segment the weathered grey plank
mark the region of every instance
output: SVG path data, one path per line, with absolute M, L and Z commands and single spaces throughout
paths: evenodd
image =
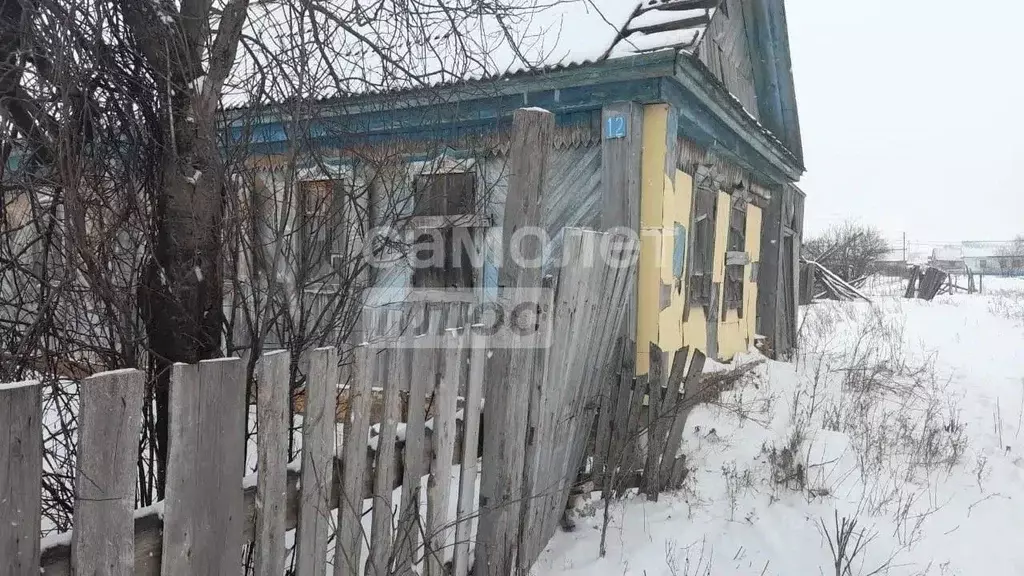
M 243 495 L 241 479 L 244 472 L 244 444 L 246 401 L 244 393 L 243 364 L 236 358 L 204 361 L 197 365 L 176 364 L 172 369 L 170 396 L 169 449 L 162 558 L 162 573 L 166 576 L 185 574 L 234 574 L 240 570 L 244 516 Z
M 685 346 L 672 354 L 671 369 L 668 374 L 666 388 L 662 404 L 662 419 L 660 423 L 664 428 L 662 435 L 667 438 L 675 421 L 674 417 L 681 405 L 682 400 L 680 393 L 686 373 L 687 361 L 689 354 L 689 347 Z
M 622 345 L 621 337 L 611 359 L 608 363 L 607 370 L 600 383 L 600 403 L 594 448 L 593 463 L 593 477 L 600 479 L 600 485 L 605 485 L 610 472 L 614 465 L 611 461 L 612 437 L 612 430 L 613 420 L 616 412 L 623 352 Z
M 536 361 L 536 352 L 531 349 L 495 350 L 487 368 L 484 441 L 485 445 L 481 484 L 481 514 L 478 525 L 478 556 L 475 563 L 477 576 L 508 576 L 513 570 L 518 537 L 524 464 L 523 446 L 526 441 L 530 388 Z M 536 110 L 517 110 L 513 118 L 509 179 L 503 227 L 503 256 L 498 285 L 500 289 L 534 290 L 541 286 L 541 266 L 519 267 L 518 259 L 511 257 L 513 235 L 523 227 L 538 227 L 541 223 L 541 202 L 554 128 L 554 114 Z M 525 260 L 537 260 L 544 250 L 535 237 L 517 247 Z
M 138 369 L 103 373 L 87 378 L 80 387 L 80 410 L 79 414 L 76 497 L 72 546 L 72 564 L 77 574 L 123 576 L 134 575 L 135 541 L 133 513 L 135 502 L 136 467 L 143 401 L 144 375 Z
M 629 411 L 626 427 L 626 433 L 624 441 L 624 450 L 620 472 L 620 476 L 625 476 L 633 472 L 640 462 L 641 448 L 641 435 L 642 431 L 641 418 L 644 400 L 646 397 L 648 385 L 648 374 L 643 374 L 634 379 Z
M 663 461 L 660 476 L 660 483 L 663 490 L 674 486 L 676 453 L 681 444 L 687 418 L 697 402 L 701 376 L 706 359 L 703 353 L 695 349 L 693 353 L 683 387 L 683 392 L 681 400 L 677 395 L 673 396 L 678 402 L 669 436 L 663 454 Z M 673 375 L 677 371 L 674 366 Z
M 349 416 L 344 426 L 344 453 L 339 507 L 334 568 L 336 576 L 362 576 L 361 557 L 363 534 L 361 519 L 363 508 L 363 484 L 367 466 L 366 459 L 372 385 L 378 378 L 376 350 L 367 345 L 362 345 L 355 352 L 355 374 L 351 385 L 349 399 Z
M 457 516 L 458 521 L 455 534 L 454 576 L 467 576 L 469 572 L 469 559 L 472 521 L 477 509 L 476 483 L 478 471 L 478 447 L 480 428 L 480 405 L 482 400 L 484 372 L 486 364 L 487 344 L 487 337 L 478 333 L 472 333 L 470 341 L 470 370 L 464 406 L 464 436 L 462 444 L 461 470 Z
M 602 112 L 602 124 L 606 127 L 610 117 L 618 115 L 627 120 L 626 138 L 602 140 L 602 203 L 601 231 L 608 231 L 618 227 L 624 227 L 631 231 L 640 231 L 641 166 L 643 143 L 643 106 L 635 102 L 618 102 L 607 105 Z M 636 325 L 637 285 L 634 277 L 628 289 L 628 302 L 623 333 L 630 339 L 636 342 Z
M 631 341 L 627 341 L 624 347 L 623 361 L 619 375 L 615 412 L 612 422 L 612 437 L 608 460 L 612 473 L 608 478 L 606 483 L 602 485 L 602 490 L 606 498 L 610 498 L 617 486 L 616 480 L 619 476 L 618 470 L 625 465 L 625 448 L 627 437 L 633 382 L 635 378 L 635 344 Z
M 286 473 L 288 459 L 289 411 L 289 378 L 290 354 L 286 351 L 275 351 L 263 355 L 258 364 L 257 419 L 257 466 L 258 478 L 256 490 L 256 500 L 254 573 L 258 576 L 276 576 L 283 574 L 285 558 Z
M 437 350 L 431 347 L 417 346 L 415 342 L 421 342 L 425 339 L 421 336 L 414 341 L 409 399 L 407 405 L 406 427 L 404 453 L 405 454 L 401 511 L 396 538 L 397 556 L 395 573 L 401 576 L 409 574 L 413 561 L 415 552 L 419 545 L 422 529 L 420 514 L 420 499 L 422 478 L 426 470 L 424 455 L 425 421 L 425 400 L 428 388 L 433 391 L 435 384 Z
M 378 437 L 375 465 L 375 474 L 368 575 L 387 576 L 391 574 L 390 565 L 392 559 L 394 539 L 393 512 L 393 485 L 397 474 L 395 456 L 397 427 L 400 408 L 400 390 L 409 388 L 412 356 L 409 347 L 396 339 L 389 350 L 389 371 L 384 381 L 383 416 Z
M 425 562 L 427 576 L 444 576 L 444 556 L 451 530 L 448 514 L 451 492 L 451 465 L 454 454 L 456 434 L 456 418 L 457 396 L 464 363 L 464 333 L 460 330 L 451 330 L 445 335 L 442 357 L 441 377 L 435 390 L 434 401 L 436 408 L 433 427 L 430 473 L 428 484 L 428 507 L 426 529 L 427 541 Z
M 39 573 L 40 553 L 41 494 L 42 458 L 41 388 L 37 381 L 0 385 L 0 461 L 4 467 L 4 473 L 0 475 L 0 574 L 15 576 L 35 576 Z
M 542 378 L 538 378 L 542 390 L 539 403 L 530 407 L 531 412 L 539 412 L 539 425 L 533 436 L 535 463 L 528 463 L 529 474 L 524 494 L 527 512 L 523 530 L 523 544 L 519 551 L 519 568 L 526 571 L 540 553 L 548 534 L 554 531 L 565 502 L 559 502 L 563 488 L 575 478 L 578 463 L 571 455 L 575 427 L 584 416 L 580 399 L 586 367 L 586 350 L 601 347 L 600 331 L 589 323 L 594 314 L 605 271 L 590 260 L 597 255 L 594 234 L 569 228 L 566 232 L 565 252 L 568 257 L 559 273 L 557 297 L 553 305 L 552 333 L 556 335 L 589 334 L 593 340 L 563 336 L 553 340 Z
M 651 500 L 657 500 L 657 481 L 661 455 L 663 447 L 663 439 L 659 437 L 661 413 L 661 403 L 665 381 L 665 354 L 653 341 L 650 345 L 650 361 L 647 421 L 647 446 L 645 467 L 641 491 Z
M 603 126 L 606 126 L 612 117 L 622 117 L 626 123 L 626 136 L 622 138 L 603 138 L 602 143 L 602 158 L 603 172 L 601 229 L 606 231 L 616 227 L 624 226 L 634 230 L 638 230 L 640 209 L 641 164 L 643 137 L 643 107 L 637 102 L 618 102 L 606 105 L 602 113 Z
M 676 417 L 682 405 L 679 396 L 679 390 L 685 375 L 686 364 L 689 348 L 685 347 L 675 352 L 662 399 L 655 435 L 659 444 L 653 447 L 657 451 L 655 455 L 659 460 L 652 470 L 645 471 L 644 479 L 647 481 L 648 497 L 656 502 L 662 485 L 661 478 L 667 467 L 671 467 L 679 443 L 678 439 L 672 437 L 675 426 Z M 663 363 L 668 359 L 667 354 L 662 357 Z M 663 371 L 667 371 L 667 367 L 663 365 Z
M 337 351 L 333 348 L 319 348 L 311 352 L 306 383 L 307 401 L 302 430 L 301 479 L 302 490 L 296 539 L 296 559 L 297 573 L 303 576 L 323 576 L 326 572 L 327 546 L 331 521 L 330 498 L 331 482 L 333 478 L 333 458 L 335 451 L 335 430 L 337 387 L 339 370 Z
M 135 513 L 135 576 L 160 576 L 160 566 L 162 546 L 163 518 L 162 507 L 152 507 Z M 41 568 L 40 573 L 46 576 L 71 576 L 70 561 L 70 543 L 56 542 L 47 546 L 42 552 Z M 287 506 L 285 520 L 285 531 L 297 528 L 298 518 L 300 474 L 298 470 L 288 469 L 286 487 Z M 256 486 L 246 484 L 244 491 L 245 522 L 243 532 L 243 541 L 253 542 L 254 528 Z M 331 509 L 340 507 L 342 481 L 347 467 L 342 458 L 337 458 L 334 467 L 335 471 L 331 499 Z M 371 498 L 373 493 L 372 474 L 364 474 L 364 481 L 361 488 L 363 500 Z M 372 467 L 375 459 L 373 448 L 366 448 L 363 471 Z M 425 444 L 430 444 L 431 430 L 427 429 Z M 457 430 L 456 447 L 460 446 L 461 436 Z M 421 461 L 429 460 L 429 454 L 423 454 Z M 461 451 L 458 459 L 452 462 L 456 466 L 461 460 Z M 399 487 L 397 480 L 395 488 Z

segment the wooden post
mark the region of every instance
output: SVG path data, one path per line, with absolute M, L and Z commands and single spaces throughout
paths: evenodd
M 635 102 L 619 102 L 606 105 L 602 111 L 602 178 L 601 231 L 607 231 L 621 226 L 639 234 L 640 228 L 641 184 L 643 137 L 643 106 Z M 624 332 L 629 340 L 636 341 L 637 317 L 637 281 L 634 277 L 629 290 L 629 303 L 626 316 Z M 677 158 L 672 157 L 673 173 Z M 620 122 L 624 130 L 618 131 Z M 672 135 L 673 143 L 676 136 Z
M 334 565 L 335 576 L 362 576 L 360 560 L 363 542 L 363 531 L 361 523 L 363 508 L 363 483 L 367 462 L 367 438 L 369 426 L 372 384 L 378 380 L 376 350 L 365 344 L 356 349 L 355 375 L 349 389 L 349 414 L 344 426 L 344 466 L 342 472 L 342 490 L 339 503 L 339 516 Z
M 487 337 L 474 332 L 471 336 L 470 371 L 466 397 L 463 410 L 464 433 L 462 446 L 461 467 L 454 559 L 454 576 L 467 576 L 469 572 L 469 561 L 471 526 L 477 505 L 476 483 L 478 472 L 478 447 L 480 427 L 480 408 L 483 391 L 484 370 L 486 365 Z
M 0 384 L 0 461 L 5 468 L 0 477 L 0 574 L 15 576 L 38 576 L 40 561 L 42 447 L 41 392 L 39 382 L 32 381 L 13 384 Z
M 236 358 L 201 361 L 198 365 L 175 364 L 172 369 L 170 396 L 170 430 L 162 560 L 162 575 L 169 576 L 184 574 L 235 574 L 240 568 L 243 524 L 244 520 L 242 477 L 244 470 L 244 455 L 246 402 L 242 362 Z
M 257 466 L 256 511 L 254 540 L 255 544 L 254 573 L 258 576 L 278 576 L 284 572 L 285 552 L 286 477 L 288 458 L 289 412 L 289 378 L 290 354 L 286 351 L 277 351 L 263 355 L 258 364 L 257 415 Z
M 135 575 L 135 553 L 134 512 L 137 471 L 138 438 L 140 434 L 144 384 L 142 373 L 134 369 L 102 373 L 88 378 L 81 384 L 80 399 L 76 494 L 72 548 L 72 565 L 76 574 L 101 574 L 113 576 Z
M 535 375 L 536 352 L 532 349 L 495 350 L 489 362 L 485 406 L 484 457 L 481 484 L 481 509 L 478 536 L 477 576 L 508 576 L 515 566 L 524 466 L 523 446 L 526 442 L 530 384 Z M 503 231 L 503 256 L 499 276 L 499 288 L 527 294 L 541 286 L 541 266 L 522 267 L 511 256 L 513 234 L 524 227 L 538 227 L 541 223 L 541 201 L 554 128 L 554 114 L 539 110 L 519 110 L 514 113 L 509 180 Z M 519 252 L 524 258 L 538 260 L 544 251 L 538 242 L 522 242 Z

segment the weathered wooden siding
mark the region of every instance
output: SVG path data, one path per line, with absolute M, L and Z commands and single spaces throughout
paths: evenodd
M 754 78 L 754 52 L 748 42 L 747 24 L 741 0 L 722 0 L 722 6 L 716 12 L 697 50 L 697 56 L 756 119 L 760 117 Z
M 562 231 L 567 227 L 598 228 L 601 214 L 602 149 L 598 143 L 572 148 L 555 150 L 549 161 L 547 180 L 543 189 L 541 222 L 551 240 L 546 259 L 550 263 L 561 257 Z M 495 222 L 503 222 L 508 173 L 506 168 L 507 156 L 499 155 L 487 161 L 481 171 L 481 177 L 491 195 L 488 209 Z M 497 268 L 496 255 L 501 253 L 501 227 L 497 226 L 488 230 L 486 237 L 486 254 L 484 284 L 489 290 L 497 285 Z

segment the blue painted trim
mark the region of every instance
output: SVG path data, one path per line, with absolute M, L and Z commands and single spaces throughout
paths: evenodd
M 786 168 L 778 165 L 761 154 L 744 138 L 729 128 L 723 120 L 714 114 L 708 106 L 695 95 L 688 91 L 674 78 L 665 78 L 662 84 L 664 99 L 678 109 L 678 135 L 692 141 L 701 147 L 731 161 L 766 180 L 765 184 L 780 185 L 794 180 L 786 172 Z
M 510 126 L 513 112 L 525 105 L 542 107 L 556 113 L 556 122 L 560 125 L 577 125 L 595 122 L 595 112 L 608 103 L 626 100 L 652 102 L 660 99 L 659 79 L 648 78 L 632 81 L 621 81 L 549 90 L 512 96 L 498 96 L 482 99 L 401 109 L 385 109 L 354 114 L 328 116 L 305 123 L 308 137 L 323 145 L 337 145 L 376 142 L 393 139 L 424 140 L 447 139 L 460 136 L 489 133 Z M 288 124 L 279 121 L 267 123 L 254 123 L 248 126 L 235 125 L 231 129 L 232 143 L 239 143 L 246 132 L 251 134 L 249 141 L 251 145 L 270 145 L 288 142 Z M 263 146 L 268 151 L 277 150 L 276 146 Z M 600 122 L 598 112 L 596 122 Z

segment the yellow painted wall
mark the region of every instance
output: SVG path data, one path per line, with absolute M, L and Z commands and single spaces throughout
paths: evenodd
M 653 342 L 666 352 L 673 352 L 685 346 L 707 352 L 707 321 L 702 307 L 691 307 L 688 321 L 683 323 L 683 315 L 687 288 L 684 269 L 683 278 L 676 278 L 672 267 L 675 242 L 688 241 L 688 237 L 675 238 L 676 223 L 682 224 L 689 233 L 693 193 L 692 177 L 678 170 L 666 175 L 666 165 L 674 166 L 674 162 L 666 163 L 669 107 L 663 104 L 646 105 L 644 111 L 641 202 L 640 211 L 641 243 L 638 275 L 637 338 L 636 370 L 639 375 L 649 371 L 649 346 Z M 753 341 L 756 319 L 757 286 L 751 279 L 751 264 L 745 270 L 744 313 L 742 320 L 734 310 L 723 320 L 719 319 L 718 360 L 729 360 L 736 354 L 747 350 Z M 730 199 L 728 194 L 719 192 L 718 203 L 713 282 L 721 284 L 724 280 Z M 760 260 L 761 210 L 751 204 L 748 208 L 746 246 L 752 263 Z M 662 285 L 670 287 L 668 306 L 661 310 Z M 686 252 L 687 260 L 691 249 L 688 245 Z

